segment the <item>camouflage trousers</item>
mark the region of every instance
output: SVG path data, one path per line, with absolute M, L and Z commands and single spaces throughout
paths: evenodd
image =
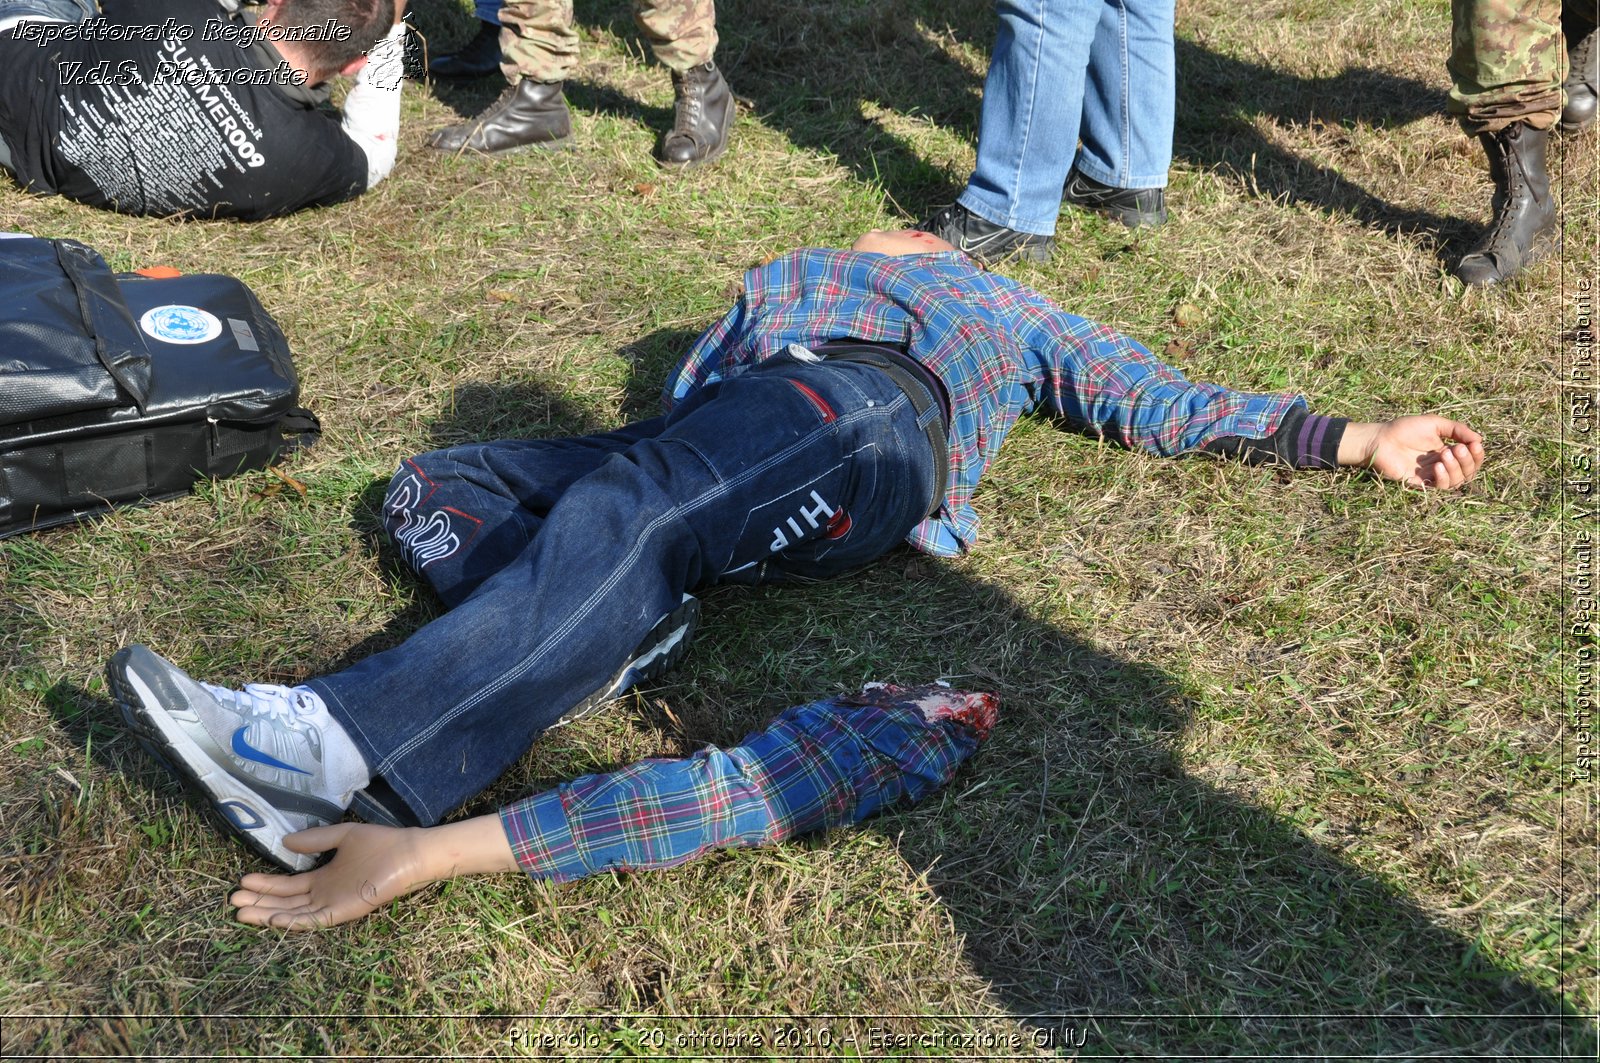
M 1520 120 L 1540 130 L 1552 127 L 1558 119 L 1563 103 L 1561 86 L 1567 74 L 1567 59 L 1563 33 L 1581 33 L 1594 29 L 1597 0 L 1452 0 L 1452 51 L 1447 65 L 1453 82 L 1449 108 L 1470 135 L 1495 133 Z
M 579 50 L 572 0 L 506 0 L 500 11 L 502 70 L 509 82 L 525 78 L 539 82 L 565 81 L 575 68 Z M 634 17 L 657 59 L 670 69 L 681 72 L 711 60 L 717 43 L 714 0 L 633 0 Z

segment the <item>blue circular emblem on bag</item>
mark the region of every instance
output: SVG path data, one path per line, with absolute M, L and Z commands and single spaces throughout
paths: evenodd
M 207 342 L 216 338 L 221 334 L 221 323 L 216 316 L 198 307 L 173 304 L 148 309 L 140 318 L 140 327 L 148 335 L 163 342 L 175 344 L 195 344 Z

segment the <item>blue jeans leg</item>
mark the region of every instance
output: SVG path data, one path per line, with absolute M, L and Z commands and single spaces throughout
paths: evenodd
M 666 420 L 658 418 L 606 433 L 538 440 L 507 440 L 452 448 L 405 460 L 389 485 L 383 508 L 385 528 L 409 565 L 428 580 L 446 606 L 454 608 L 527 549 L 557 502 L 576 482 L 599 469 L 610 456 L 661 433 Z
M 514 444 L 422 455 L 396 475 L 395 493 L 413 492 L 409 476 L 420 471 L 436 489 L 413 504 L 421 517 L 451 509 L 450 534 L 417 534 L 403 549 L 460 603 L 399 646 L 312 682 L 380 778 L 420 823 L 432 823 L 490 784 L 562 713 L 608 681 L 658 620 L 680 603 L 683 592 L 724 579 L 821 578 L 872 560 L 899 542 L 926 513 L 932 490 L 932 454 L 909 401 L 880 371 L 852 364 L 803 365 L 784 358 L 701 392 L 668 417 L 636 427 L 638 437 L 617 450 L 620 439 L 556 448 Z M 527 517 L 507 489 L 530 499 Z M 388 519 L 404 527 L 399 501 Z M 486 550 L 481 566 L 469 559 Z
M 1095 181 L 1122 188 L 1154 188 L 1166 186 L 1171 161 L 1175 111 L 1174 0 L 1116 0 L 1103 4 L 1087 73 L 1080 134 L 1082 143 L 1075 162 L 1077 169 Z
M 1047 235 L 1055 231 L 1063 184 L 1074 164 L 1091 178 L 1120 188 L 1163 187 L 1170 164 L 1175 102 L 1174 0 L 1001 0 L 996 4 L 1000 27 L 984 88 L 977 164 L 959 201 L 982 218 L 1019 231 Z
M 1054 233 L 1064 183 L 1075 155 L 1083 106 L 1084 79 L 1100 11 L 1101 0 L 1001 0 L 996 5 L 1000 25 L 983 93 L 976 167 L 959 202 L 982 218 L 1019 231 L 1045 235 Z

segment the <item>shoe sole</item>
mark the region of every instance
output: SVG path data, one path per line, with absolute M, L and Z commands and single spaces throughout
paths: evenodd
M 685 601 L 676 609 L 662 618 L 650 631 L 629 660 L 610 681 L 559 718 L 551 727 L 559 727 L 582 720 L 599 712 L 603 707 L 630 687 L 665 674 L 682 660 L 699 620 L 700 604 L 697 598 L 687 595 Z
M 562 139 L 517 145 L 494 151 L 487 151 L 464 145 L 457 148 L 447 148 L 434 144 L 431 140 L 426 143 L 429 148 L 443 155 L 455 157 L 505 157 L 531 151 L 559 152 L 573 149 L 575 145 L 575 137 L 570 135 Z
M 1130 229 L 1147 228 L 1155 228 L 1165 224 L 1167 220 L 1167 214 L 1154 215 L 1135 211 L 1126 212 L 1111 210 L 1100 210 L 1096 208 L 1083 208 L 1093 210 L 1106 217 L 1117 222 Z
M 970 256 L 989 263 L 1002 263 L 1013 259 L 1037 263 L 1048 262 L 1053 258 L 1053 245 L 1048 247 L 1028 246 L 1013 247 L 998 252 L 990 251 L 980 246 L 969 247 L 963 246 L 958 248 Z
M 1101 206 L 1065 199 L 1064 205 L 1098 214 L 1132 229 L 1137 228 L 1154 228 L 1164 224 L 1168 219 L 1167 212 L 1153 213 L 1127 208 Z
M 107 665 L 107 678 L 124 720 L 144 750 L 211 810 L 223 822 L 225 829 L 254 852 L 280 868 L 293 872 L 310 870 L 317 862 L 316 858 L 267 845 L 252 833 L 261 827 L 277 828 L 279 838 L 303 828 L 287 822 L 269 802 L 205 754 L 175 721 L 154 690 L 139 689 L 144 685 L 126 668 L 133 650 L 127 649 L 118 652 Z M 248 811 L 260 820 L 260 827 L 247 827 L 234 820 L 226 810 L 230 805 Z M 174 690 L 170 693 L 174 701 L 187 702 L 181 692 Z M 209 772 L 197 768 L 196 762 L 209 766 Z
M 1089 211 L 1118 222 L 1128 228 L 1153 228 L 1165 224 L 1168 219 L 1168 212 L 1164 205 L 1157 211 L 1148 211 L 1135 207 L 1104 203 L 1092 198 L 1092 194 L 1081 196 L 1073 191 L 1078 179 L 1075 174 L 1064 187 L 1062 202 L 1063 206 Z

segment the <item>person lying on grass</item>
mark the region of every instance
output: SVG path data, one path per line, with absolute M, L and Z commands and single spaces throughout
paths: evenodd
M 1062 309 L 1024 285 L 984 271 L 948 244 L 923 232 L 869 232 L 847 250 L 801 249 L 748 272 L 739 302 L 693 344 L 666 385 L 666 415 L 592 436 L 466 445 L 406 460 L 388 487 L 383 519 L 399 550 L 451 608 L 398 646 L 296 687 L 254 684 L 237 691 L 199 683 L 142 645 L 124 648 L 107 665 L 111 685 L 129 727 L 210 803 L 249 847 L 286 870 L 310 870 L 317 852 L 369 837 L 351 828 L 285 841 L 293 832 L 340 822 L 351 809 L 375 824 L 432 826 L 488 786 L 549 727 L 595 711 L 629 686 L 659 674 L 681 658 L 699 615 L 694 591 L 713 584 L 823 579 L 874 560 L 902 541 L 935 555 L 960 554 L 976 541 L 980 522 L 970 503 L 981 476 L 1019 415 L 1036 411 L 1125 446 L 1170 456 L 1199 452 L 1307 468 L 1361 467 L 1417 488 L 1455 489 L 1472 478 L 1485 458 L 1481 437 L 1466 425 L 1435 414 L 1359 423 L 1310 413 L 1299 396 L 1247 394 L 1189 380 L 1134 341 Z

